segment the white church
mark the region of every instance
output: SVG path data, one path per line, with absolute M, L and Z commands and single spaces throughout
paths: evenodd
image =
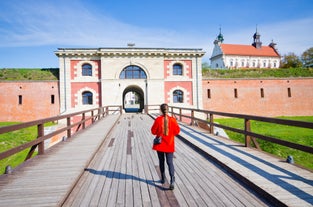
M 214 42 L 214 46 L 211 58 L 211 69 L 237 69 L 260 68 L 279 68 L 281 58 L 277 50 L 275 42 L 271 42 L 268 46 L 262 46 L 262 43 L 260 39 L 260 34 L 256 31 L 253 37 L 253 42 L 251 45 L 233 44 L 227 44 L 223 43 L 224 38 L 220 30 L 219 34 Z

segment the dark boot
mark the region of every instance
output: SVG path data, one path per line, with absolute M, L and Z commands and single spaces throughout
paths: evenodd
M 165 173 L 161 173 L 161 181 L 160 181 L 163 185 L 165 182 Z
M 172 190 L 174 189 L 175 180 L 175 176 L 172 176 L 170 182 L 170 184 L 169 189 Z

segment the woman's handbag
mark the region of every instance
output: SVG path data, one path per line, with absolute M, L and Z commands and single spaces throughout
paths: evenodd
M 156 136 L 153 141 L 153 144 L 156 145 L 160 144 L 161 142 L 161 137 Z

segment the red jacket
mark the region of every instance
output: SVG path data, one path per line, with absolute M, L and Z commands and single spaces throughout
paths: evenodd
M 155 145 L 153 145 L 153 150 L 164 152 L 173 152 L 175 151 L 175 147 L 174 136 L 180 133 L 180 128 L 178 124 L 177 123 L 176 119 L 167 115 L 168 119 L 168 127 L 169 131 L 167 136 L 163 134 L 163 123 L 164 117 L 163 115 L 156 118 L 152 127 L 151 128 L 151 133 L 154 135 L 162 137 L 162 141 L 161 144 Z

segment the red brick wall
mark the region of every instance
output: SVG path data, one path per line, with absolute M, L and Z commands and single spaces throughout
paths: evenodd
M 10 121 L 15 121 L 24 122 L 55 116 L 59 114 L 59 88 L 58 81 L 43 81 L 37 82 L 33 81 L 24 81 L 20 82 L 0 82 L 0 108 L 1 106 L 0 120 L 1 122 Z M 22 104 L 19 104 L 19 95 L 23 96 L 22 97 Z M 54 95 L 54 104 L 51 103 L 51 95 Z
M 220 111 L 225 112 L 245 114 L 264 116 L 309 116 L 313 116 L 313 78 L 298 78 L 296 79 L 255 79 L 251 80 L 239 79 L 227 79 L 219 80 L 207 79 L 202 81 L 203 87 L 203 106 L 205 110 Z M 235 88 L 237 91 L 237 98 L 235 98 Z M 263 90 L 263 97 L 261 97 L 261 90 Z M 208 89 L 210 94 L 208 96 Z
M 209 110 L 235 113 L 256 115 L 265 116 L 313 116 L 313 78 L 296 79 L 260 79 L 246 80 L 242 79 L 220 80 L 207 79 L 202 81 L 203 87 L 203 105 L 204 109 Z M 45 81 L 37 82 L 25 81 L 23 82 L 0 82 L 0 105 L 1 109 L 0 118 L 0 122 L 9 121 L 23 121 L 23 122 L 55 116 L 59 114 L 59 87 L 57 81 Z M 182 85 L 175 83 L 188 90 L 192 87 L 186 83 Z M 19 104 L 19 95 L 22 95 L 22 104 Z M 54 95 L 54 104 L 51 104 L 51 95 Z M 234 89 L 237 89 L 237 98 L 234 97 Z M 169 82 L 166 88 L 174 87 Z M 263 89 L 264 97 L 261 97 L 261 89 Z M 210 98 L 208 98 L 208 88 L 210 91 Z M 290 90 L 290 94 L 288 96 L 288 90 Z

